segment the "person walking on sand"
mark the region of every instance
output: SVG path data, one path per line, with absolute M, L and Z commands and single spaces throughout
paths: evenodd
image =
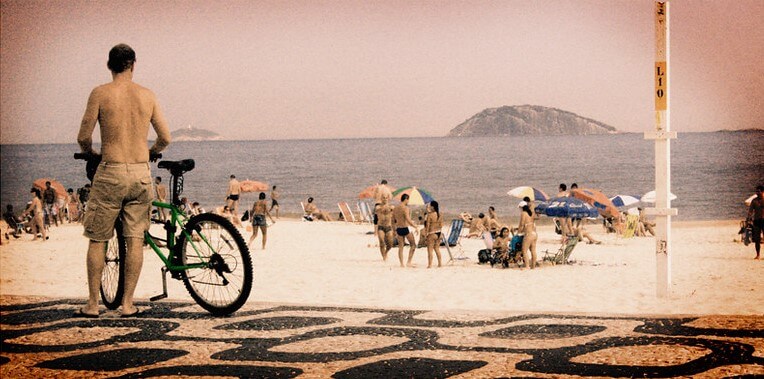
M 409 195 L 404 193 L 401 197 L 401 203 L 393 208 L 393 224 L 396 229 L 397 238 L 399 251 L 398 252 L 400 266 L 404 268 L 403 251 L 405 242 L 408 241 L 410 246 L 409 254 L 406 266 L 412 267 L 413 256 L 417 246 L 414 236 L 407 227 L 411 226 L 416 230 L 417 226 L 413 222 L 410 217 L 410 210 L 408 207 Z
M 428 264 L 427 268 L 431 268 L 432 264 L 433 252 L 434 251 L 436 255 L 438 263 L 438 267 L 442 267 L 442 259 L 440 249 L 441 236 L 443 225 L 443 218 L 439 211 L 439 205 L 437 201 L 433 200 L 428 205 L 428 211 L 426 222 L 426 228 L 428 259 Z
M 380 184 L 375 187 L 374 192 L 374 208 L 381 204 L 383 199 L 387 199 L 388 204 L 392 198 L 392 194 L 387 184 L 388 183 L 386 179 L 382 179 Z M 375 212 L 373 216 L 373 223 L 375 226 L 375 234 L 378 230 L 377 226 L 378 224 L 378 218 Z
M 536 266 L 537 257 L 536 248 L 537 236 L 535 224 L 531 210 L 527 202 L 523 201 L 518 204 L 518 206 L 521 210 L 521 215 L 518 227 L 518 234 L 523 235 L 522 252 L 526 268 L 534 269 Z
M 114 223 L 117 217 L 121 218 L 128 251 L 124 263 L 124 290 L 121 306 L 121 317 L 131 317 L 139 314 L 139 309 L 134 306 L 133 297 L 143 262 L 143 244 L 144 232 L 149 228 L 152 191 L 152 183 L 149 162 L 150 154 L 161 152 L 170 142 L 170 132 L 155 95 L 152 91 L 133 82 L 136 58 L 134 50 L 126 44 L 118 44 L 111 49 L 107 65 L 112 75 L 112 82 L 95 87 L 90 94 L 77 139 L 82 152 L 97 155 L 93 147 L 92 137 L 96 124 L 100 124 L 101 148 L 102 160 L 95 175 L 83 221 L 84 234 L 89 240 L 87 256 L 88 289 L 89 297 L 86 306 L 78 310 L 73 316 L 95 318 L 99 317 L 98 305 L 102 273 L 105 261 L 106 243 L 113 237 Z M 156 138 L 150 149 L 147 145 L 149 124 L 156 133 Z
M 253 205 L 251 209 L 252 234 L 247 245 L 251 246 L 258 234 L 258 227 L 262 232 L 262 249 L 265 250 L 267 239 L 267 227 L 266 216 L 271 219 L 272 224 L 276 224 L 267 206 L 266 195 L 264 192 L 260 192 L 258 200 Z
M 755 247 L 756 255 L 754 259 L 760 259 L 760 251 L 762 236 L 763 231 L 764 233 L 764 185 L 760 185 L 756 187 L 756 197 L 751 202 L 746 221 L 752 225 L 752 237 Z
M 383 198 L 380 204 L 375 207 L 375 215 L 378 221 L 377 226 L 377 235 L 379 242 L 379 247 L 383 260 L 386 261 L 389 252 L 393 246 L 393 238 L 392 213 L 394 208 L 388 204 L 389 199 Z
M 280 198 L 280 194 L 277 190 L 277 186 L 274 185 L 270 193 L 271 201 L 271 205 L 269 211 L 269 212 L 274 210 L 275 207 L 275 211 L 276 217 L 277 219 L 279 218 L 279 214 L 280 206 L 278 202 L 279 198 Z
M 241 188 L 240 183 L 233 174 L 231 174 L 226 195 L 226 204 L 231 212 L 234 219 L 238 219 L 238 210 L 239 200 L 241 192 Z
M 58 227 L 58 222 L 55 214 L 56 214 L 55 204 L 56 202 L 56 194 L 55 190 L 51 186 L 51 182 L 46 180 L 45 185 L 46 187 L 42 193 L 42 198 L 44 201 L 44 210 L 45 224 L 49 226 L 54 223 Z
M 43 206 L 41 197 L 42 197 L 40 190 L 36 188 L 32 188 L 30 192 L 32 195 L 31 201 L 25 210 L 22 214 L 22 219 L 29 215 L 33 216 L 30 222 L 32 226 L 33 241 L 39 239 L 38 234 L 41 234 L 43 242 L 48 239 L 48 238 L 45 226 Z
M 162 178 L 158 176 L 155 179 L 155 199 L 166 204 L 167 200 L 167 195 L 168 191 L 166 186 L 162 182 Z M 164 222 L 167 218 L 166 212 L 165 208 L 156 207 L 157 213 L 160 220 Z

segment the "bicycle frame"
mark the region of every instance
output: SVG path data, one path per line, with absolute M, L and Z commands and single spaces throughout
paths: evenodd
M 175 205 L 154 200 L 151 205 L 158 208 L 168 209 L 170 214 L 170 220 L 163 222 L 166 233 L 166 244 L 169 254 L 165 255 L 160 247 L 154 240 L 156 237 L 152 236 L 148 230 L 145 233 L 144 238 L 146 242 L 163 262 L 168 271 L 174 272 L 206 267 L 208 263 L 203 257 L 190 235 L 185 229 L 185 225 L 189 218 Z M 185 265 L 176 265 L 172 263 L 172 259 L 176 252 L 176 233 L 177 228 L 183 234 L 198 256 L 200 263 Z M 203 234 L 198 234 L 203 242 L 212 247 L 209 242 Z

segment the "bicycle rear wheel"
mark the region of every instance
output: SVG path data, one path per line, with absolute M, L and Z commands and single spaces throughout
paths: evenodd
M 249 250 L 241 234 L 227 219 L 215 214 L 204 213 L 192 217 L 186 225 L 185 229 L 191 237 L 191 242 L 182 233 L 178 240 L 180 263 L 186 265 L 205 263 L 204 267 L 185 270 L 180 273 L 184 284 L 192 298 L 202 307 L 214 315 L 219 316 L 229 315 L 242 307 L 250 295 L 253 279 L 252 264 Z
M 124 291 L 124 265 L 127 249 L 126 241 L 123 234 L 122 225 L 121 221 L 117 220 L 115 224 L 115 233 L 111 240 L 107 243 L 105 255 L 105 263 L 102 274 L 100 290 L 101 298 L 107 309 L 114 310 L 118 308 L 121 304 Z

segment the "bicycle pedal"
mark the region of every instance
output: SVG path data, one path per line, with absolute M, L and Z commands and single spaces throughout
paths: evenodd
M 161 294 L 151 297 L 149 300 L 152 302 L 164 299 L 168 297 L 169 296 L 165 293 L 164 293 L 162 294 Z

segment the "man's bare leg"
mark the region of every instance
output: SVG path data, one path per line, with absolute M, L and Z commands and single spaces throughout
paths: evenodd
M 412 262 L 417 245 L 416 241 L 412 233 L 409 233 L 407 236 L 410 246 L 410 249 L 407 264 L 407 266 L 412 267 Z
M 386 261 L 387 256 L 387 252 L 386 239 L 384 231 L 378 230 L 377 229 L 377 233 L 376 233 L 378 238 L 379 248 L 383 261 Z
M 262 250 L 265 250 L 266 246 L 267 238 L 267 230 L 266 228 L 261 226 L 262 234 Z
M 127 250 L 124 274 L 125 274 L 124 283 L 124 292 L 122 300 L 122 315 L 130 315 L 137 312 L 137 308 L 133 305 L 133 300 L 134 294 L 141 271 L 143 262 L 143 238 L 130 237 L 126 238 L 127 244 Z
M 100 295 L 100 291 L 102 272 L 105 264 L 106 242 L 90 240 L 86 260 L 89 296 L 87 304 L 80 312 L 90 315 L 98 315 L 99 311 L 98 307 Z
M 405 267 L 404 264 L 403 253 L 405 241 L 404 237 L 399 236 L 397 237 L 398 243 L 398 253 L 400 265 L 401 267 Z

